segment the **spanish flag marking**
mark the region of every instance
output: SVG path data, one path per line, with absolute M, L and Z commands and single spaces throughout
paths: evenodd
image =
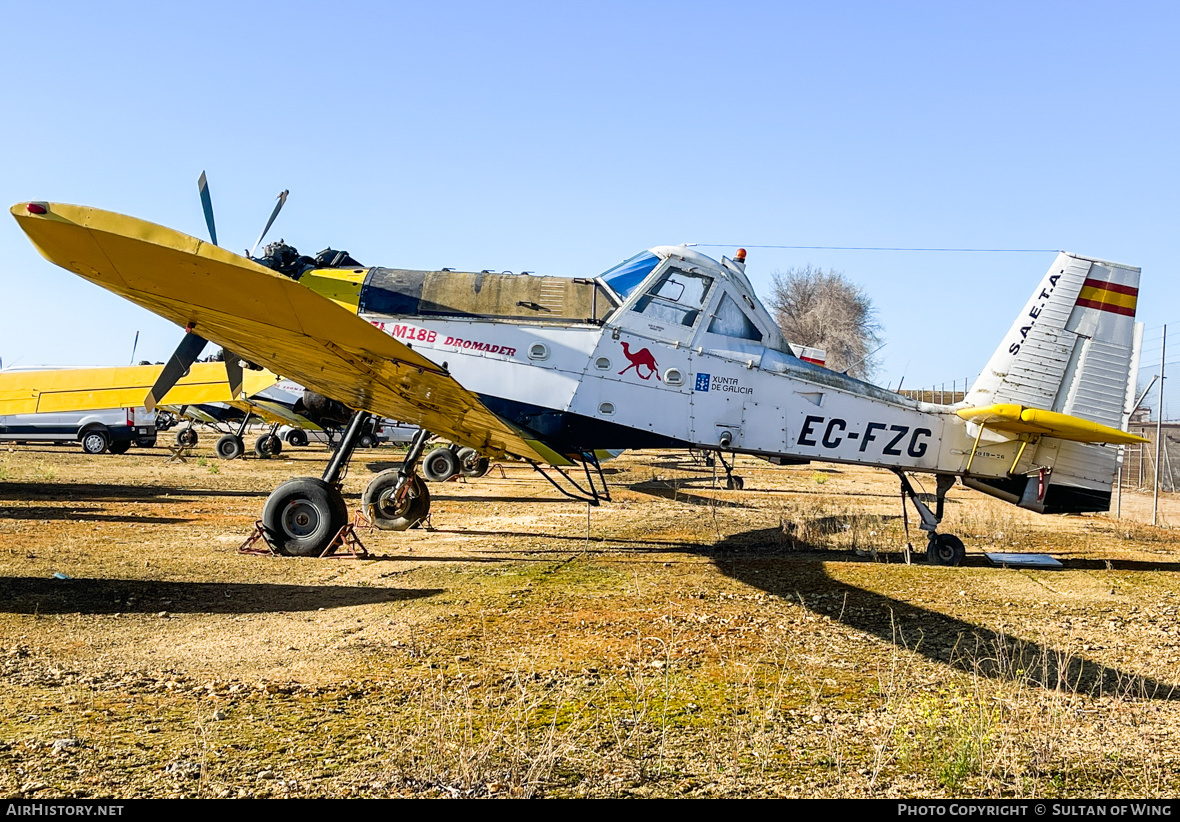
M 1134 316 L 1137 302 L 1138 288 L 1087 278 L 1075 304 L 1085 307 L 1093 308 L 1127 316 Z

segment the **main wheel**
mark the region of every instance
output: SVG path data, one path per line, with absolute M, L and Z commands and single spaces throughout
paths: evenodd
M 300 429 L 293 429 L 287 433 L 286 438 L 288 444 L 298 447 L 306 446 L 309 442 L 307 433 Z
M 421 478 L 415 475 L 402 493 L 400 499 L 393 496 L 398 482 L 398 469 L 389 469 L 379 474 L 370 481 L 362 496 L 362 509 L 377 528 L 384 530 L 402 531 L 421 523 L 429 513 L 430 499 L 428 488 Z
M 448 447 L 435 448 L 422 460 L 421 471 L 424 478 L 432 482 L 446 482 L 456 475 L 459 469 L 459 462 L 454 452 Z
M 190 426 L 178 430 L 176 434 L 176 441 L 178 445 L 185 446 L 195 446 L 198 441 L 198 436 L 196 431 Z
M 277 436 L 272 434 L 264 434 L 258 438 L 253 449 L 259 458 L 267 459 L 273 456 L 277 456 L 281 453 L 282 447 L 281 439 Z
M 270 542 L 279 552 L 289 556 L 318 557 L 325 554 L 348 519 L 347 507 L 341 494 L 336 488 L 319 478 L 302 477 L 289 480 L 279 485 L 266 500 L 262 515 L 262 523 Z
M 85 453 L 95 455 L 105 453 L 110 445 L 110 437 L 108 431 L 104 428 L 95 428 L 89 430 L 82 435 L 81 440 L 81 444 Z
M 226 460 L 233 460 L 243 455 L 245 449 L 244 444 L 241 438 L 232 434 L 225 434 L 216 443 L 215 449 L 219 457 Z
M 946 566 L 960 566 L 965 558 L 965 546 L 959 538 L 951 534 L 933 534 L 928 544 L 927 553 L 927 559 L 930 564 Z
M 460 472 L 463 476 L 471 478 L 478 478 L 483 476 L 488 472 L 490 465 L 489 459 L 482 456 L 473 448 L 466 447 L 459 450 L 456 454 Z
M 127 452 L 130 449 L 131 441 L 117 441 L 115 442 L 111 442 L 108 447 L 108 453 L 119 455 Z

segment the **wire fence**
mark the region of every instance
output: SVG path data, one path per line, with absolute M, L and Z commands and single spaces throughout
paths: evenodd
M 1141 348 L 1134 400 L 1143 399 L 1139 407 L 1146 410 L 1146 419 L 1180 423 L 1180 380 L 1173 379 L 1180 374 L 1180 323 L 1173 324 L 1172 340 L 1165 340 L 1166 325 L 1145 329 Z M 978 376 L 978 374 L 951 378 L 921 387 L 904 387 L 898 392 L 905 396 L 927 402 L 942 404 L 953 404 L 961 401 Z M 1162 373 L 1164 377 L 1161 396 L 1161 386 L 1158 378 Z

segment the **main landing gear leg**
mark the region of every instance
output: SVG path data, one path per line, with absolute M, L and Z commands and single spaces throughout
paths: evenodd
M 921 530 L 928 532 L 927 559 L 930 564 L 949 566 L 961 565 L 965 556 L 965 545 L 956 535 L 937 533 L 937 527 L 943 518 L 945 498 L 948 491 L 955 485 L 955 477 L 951 475 L 936 475 L 936 507 L 934 512 L 918 497 L 905 474 L 901 470 L 895 471 L 900 478 L 902 495 L 912 502 L 918 513 L 921 520 L 920 526 Z
M 279 427 L 279 423 L 275 423 L 271 425 L 269 432 L 259 437 L 254 446 L 255 453 L 259 458 L 268 459 L 273 456 L 277 456 L 281 453 L 282 447 L 282 441 L 277 435 L 277 430 Z
M 243 436 L 252 416 L 252 412 L 247 412 L 238 428 L 236 433 L 223 435 L 216 444 L 215 449 L 220 458 L 228 460 L 235 459 L 242 456 L 245 450 Z
M 372 479 L 362 495 L 362 511 L 378 529 L 400 531 L 419 525 L 429 515 L 430 499 L 426 484 L 415 471 L 431 433 L 422 428 L 414 437 L 401 468 L 384 471 Z
M 337 536 L 348 521 L 347 507 L 340 489 L 351 456 L 364 425 L 370 416 L 367 412 L 358 411 L 353 416 L 339 446 L 333 455 L 321 478 L 307 477 L 294 478 L 279 485 L 268 498 L 263 508 L 262 523 L 268 540 L 281 554 L 305 557 L 319 557 L 329 553 Z
M 733 473 L 733 469 L 736 464 L 736 458 L 731 462 L 726 462 L 723 452 L 720 450 L 716 450 L 716 458 L 721 464 L 726 474 L 726 487 L 730 490 L 741 490 L 745 487 L 742 477 Z

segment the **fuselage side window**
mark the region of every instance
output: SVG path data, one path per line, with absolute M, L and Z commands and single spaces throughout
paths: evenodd
M 636 303 L 633 310 L 653 320 L 690 327 L 695 326 L 714 279 L 705 275 L 690 273 L 675 269 L 668 269 Z
M 760 342 L 763 337 L 762 333 L 728 294 L 723 294 L 707 330 L 714 334 Z

